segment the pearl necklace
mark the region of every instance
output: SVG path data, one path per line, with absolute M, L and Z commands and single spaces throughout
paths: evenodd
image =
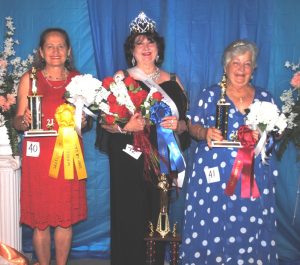
M 156 69 L 153 73 L 149 74 L 147 74 L 147 77 L 153 80 L 153 81 L 157 81 L 159 79 L 160 75 L 160 70 L 157 66 Z

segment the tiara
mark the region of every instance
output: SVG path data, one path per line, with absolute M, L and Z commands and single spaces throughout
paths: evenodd
M 156 27 L 156 25 L 155 21 L 147 17 L 145 13 L 144 12 L 140 12 L 138 16 L 133 20 L 131 22 L 129 26 L 131 34 L 132 33 L 141 33 L 154 32 Z
M 242 41 L 238 41 L 231 47 L 233 47 L 236 48 L 234 47 L 244 46 L 248 44 L 246 42 L 241 40 Z

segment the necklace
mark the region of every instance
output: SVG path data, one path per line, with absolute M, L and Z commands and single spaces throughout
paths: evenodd
M 65 80 L 67 76 L 67 70 L 65 67 L 64 70 L 62 74 L 58 77 L 55 77 L 49 74 L 45 68 L 43 71 L 43 75 L 44 73 L 45 78 L 51 81 L 56 81 Z
M 153 80 L 153 81 L 157 81 L 159 79 L 160 75 L 160 70 L 157 66 L 156 69 L 153 73 L 149 74 L 147 74 L 147 77 Z
M 49 86 L 54 89 L 59 89 L 65 86 L 67 79 L 67 71 L 68 70 L 64 69 L 64 72 L 62 76 L 60 77 L 54 78 L 48 74 L 46 70 L 43 70 L 43 74 L 46 81 Z M 63 83 L 57 86 L 53 85 L 53 82 L 61 82 L 59 81 L 64 81 Z M 56 80 L 53 80 L 54 79 Z

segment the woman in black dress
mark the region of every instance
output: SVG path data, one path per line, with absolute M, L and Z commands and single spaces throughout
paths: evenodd
M 148 222 L 151 221 L 156 228 L 160 207 L 160 201 L 157 176 L 151 172 L 151 181 L 144 178 L 144 157 L 143 153 L 137 160 L 123 150 L 129 145 L 133 145 L 133 134 L 146 129 L 145 121 L 140 114 L 134 114 L 122 129 L 119 125 L 102 125 L 102 127 L 110 133 L 108 140 L 110 167 L 111 211 L 111 265 L 141 265 L 146 264 L 146 245 L 144 238 L 147 232 Z M 128 36 L 124 45 L 126 58 L 130 69 L 116 72 L 125 76 L 129 75 L 139 82 L 142 88 L 148 91 L 151 89 L 145 83 L 145 79 L 149 79 L 159 85 L 170 98 L 171 103 L 175 106 L 175 110 L 171 108 L 175 113 L 167 117 L 161 122 L 161 126 L 172 130 L 180 139 L 184 135 L 188 135 L 185 117 L 187 106 L 187 100 L 182 86 L 177 76 L 164 71 L 159 68 L 164 59 L 164 41 L 155 30 L 155 22 L 146 17 L 145 13 L 140 13 L 138 17 L 130 23 L 130 35 Z M 158 246 L 156 251 L 158 264 L 164 264 L 164 246 Z M 150 129 L 150 140 L 153 146 L 157 147 L 156 125 L 152 125 Z M 181 143 L 181 149 L 187 148 Z

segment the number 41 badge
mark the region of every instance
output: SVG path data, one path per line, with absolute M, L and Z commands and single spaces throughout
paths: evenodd
M 207 182 L 208 184 L 218 182 L 220 181 L 220 175 L 218 167 L 214 167 L 210 168 L 205 168 L 204 171 L 206 176 Z

